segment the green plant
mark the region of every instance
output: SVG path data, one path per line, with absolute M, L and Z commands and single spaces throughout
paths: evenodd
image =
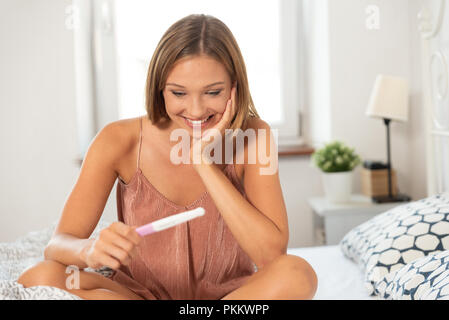
M 350 171 L 354 169 L 361 161 L 360 157 L 354 152 L 354 148 L 350 148 L 346 146 L 342 142 L 338 141 L 334 141 L 326 144 L 323 148 L 319 149 L 313 153 L 311 159 L 314 164 L 324 172 L 339 172 Z

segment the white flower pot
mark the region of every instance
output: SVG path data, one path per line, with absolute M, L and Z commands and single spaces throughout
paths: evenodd
M 330 202 L 337 203 L 341 203 L 348 202 L 350 198 L 352 191 L 352 171 L 347 171 L 343 172 L 336 172 L 332 173 L 322 172 L 322 178 L 324 189 L 326 199 Z

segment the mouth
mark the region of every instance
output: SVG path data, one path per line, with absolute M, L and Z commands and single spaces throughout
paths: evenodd
M 198 129 L 200 128 L 202 129 L 206 127 L 210 124 L 212 119 L 214 116 L 215 115 L 211 115 L 206 118 L 201 120 L 192 120 L 185 117 L 183 117 L 185 122 L 189 127 Z

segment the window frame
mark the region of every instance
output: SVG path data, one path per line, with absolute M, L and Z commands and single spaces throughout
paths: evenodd
M 74 0 L 73 5 L 77 6 L 81 22 L 75 30 L 75 62 L 77 90 L 77 109 L 80 144 L 80 154 L 84 155 L 91 141 L 97 132 L 107 124 L 118 119 L 119 109 L 117 52 L 114 31 L 114 0 L 93 1 L 87 0 Z M 279 146 L 304 145 L 301 120 L 303 104 L 303 58 L 301 48 L 302 41 L 301 26 L 301 0 L 280 0 L 280 42 L 281 48 L 280 59 L 281 77 L 280 81 L 282 114 L 282 122 L 277 124 L 265 119 L 277 133 Z M 91 102 L 86 104 L 87 100 Z

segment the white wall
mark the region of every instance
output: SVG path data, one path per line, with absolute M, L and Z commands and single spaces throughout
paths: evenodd
M 309 197 L 322 195 L 322 187 L 319 172 L 317 169 L 310 166 L 310 156 L 290 156 L 288 157 L 283 157 L 279 159 L 279 174 L 283 193 L 287 209 L 289 224 L 289 243 L 288 247 L 293 247 L 314 246 L 314 232 L 312 229 L 313 218 L 312 213 L 307 203 Z
M 328 29 L 309 27 L 311 31 L 306 42 L 306 54 L 310 65 L 307 75 L 311 88 L 308 92 L 308 111 L 310 119 L 310 141 L 317 146 L 329 140 L 339 139 L 356 149 L 362 158 L 386 161 L 386 133 L 385 126 L 381 120 L 366 117 L 365 112 L 370 94 L 377 74 L 381 73 L 402 76 L 408 79 L 411 87 L 410 118 L 407 123 L 391 122 L 391 139 L 392 163 L 398 174 L 398 183 L 400 191 L 409 195 L 416 199 L 425 196 L 424 142 L 422 138 L 412 139 L 423 135 L 423 129 L 419 73 L 420 68 L 419 43 L 416 18 L 418 1 L 402 0 L 370 0 L 304 0 L 309 16 L 305 18 L 316 22 L 328 17 Z M 370 31 L 365 24 L 368 16 L 365 10 L 370 5 L 377 5 L 380 13 L 380 29 Z M 355 170 L 354 181 L 354 189 L 360 191 L 360 166 Z M 328 50 L 327 55 L 323 53 L 317 54 L 321 50 Z M 325 75 L 316 75 L 321 72 Z
M 11 240 L 30 231 L 47 226 L 49 222 L 57 218 L 62 208 L 64 199 L 68 194 L 78 171 L 74 165 L 77 143 L 76 138 L 74 93 L 73 48 L 71 34 L 65 27 L 65 8 L 71 1 L 39 0 L 2 0 L 0 4 L 0 142 L 1 149 L 0 170 L 1 179 L 0 184 L 0 241 Z
M 416 199 L 428 196 L 427 181 L 426 137 L 426 114 L 422 84 L 422 76 L 423 58 L 421 54 L 421 36 L 418 31 L 418 13 L 427 0 L 414 0 L 409 2 L 409 30 L 410 34 L 409 43 L 409 52 L 411 63 L 411 70 L 410 93 L 411 97 L 410 102 L 410 125 L 406 133 L 410 149 L 410 160 L 409 171 L 404 174 L 412 178 L 408 181 L 410 194 Z M 398 178 L 405 179 L 403 177 Z

